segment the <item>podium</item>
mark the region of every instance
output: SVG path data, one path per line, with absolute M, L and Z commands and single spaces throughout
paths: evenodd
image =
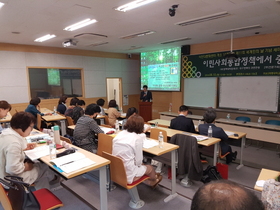
M 139 102 L 139 114 L 142 118 L 143 116 L 144 121 L 147 122 L 151 120 L 152 120 L 152 102 Z

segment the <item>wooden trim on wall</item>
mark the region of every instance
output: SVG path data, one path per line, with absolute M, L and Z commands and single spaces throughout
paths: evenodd
M 72 49 L 66 48 L 60 47 L 62 48 L 56 47 L 46 47 L 42 46 L 26 45 L 15 44 L 7 43 L 0 43 L 0 50 L 3 51 L 16 51 L 25 52 L 40 53 L 61 54 L 69 55 L 86 56 L 96 57 L 111 58 L 126 59 L 135 60 L 139 60 L 140 58 L 140 54 L 134 54 L 130 59 L 127 54 L 121 53 L 116 53 L 106 52 L 96 51 L 86 50 Z
M 280 33 L 275 33 L 271 34 L 257 35 L 247 37 L 237 38 L 233 38 L 233 50 L 248 49 L 253 48 L 266 47 L 279 46 L 280 34 Z M 215 52 L 230 51 L 230 36 L 229 34 L 229 39 L 220 41 L 205 43 L 191 45 L 191 55 L 199 54 L 203 54 Z

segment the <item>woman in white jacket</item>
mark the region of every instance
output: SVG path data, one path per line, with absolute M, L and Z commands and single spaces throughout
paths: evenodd
M 25 139 L 31 132 L 36 121 L 35 117 L 31 114 L 27 112 L 17 112 L 12 118 L 10 123 L 12 128 L 5 129 L 0 135 L 0 178 L 3 178 L 7 175 L 12 175 L 22 177 L 24 182 L 31 184 L 35 184 L 36 189 L 45 188 L 50 188 L 50 180 L 58 179 L 54 174 L 49 168 L 48 166 L 42 163 L 34 163 L 29 160 L 25 160 L 24 150 L 34 149 L 34 143 L 27 144 Z
M 140 179 L 144 174 L 150 177 L 146 183 L 154 188 L 162 179 L 161 175 L 155 173 L 153 166 L 149 165 L 142 165 L 143 155 L 142 149 L 143 145 L 143 141 L 146 137 L 143 131 L 144 121 L 142 117 L 138 115 L 133 115 L 129 117 L 124 127 L 125 130 L 121 131 L 113 140 L 113 150 L 112 154 L 119 157 L 123 160 L 126 171 L 127 179 L 129 184 Z

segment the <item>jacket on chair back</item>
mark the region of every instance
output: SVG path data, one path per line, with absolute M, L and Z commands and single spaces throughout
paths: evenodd
M 202 164 L 200 160 L 198 149 L 197 141 L 195 137 L 182 134 L 176 134 L 170 138 L 169 144 L 170 143 L 175 144 L 179 146 L 178 153 L 178 167 L 177 171 L 179 175 L 183 175 L 188 174 L 188 178 L 192 180 L 195 180 L 200 181 L 202 177 L 203 173 L 203 169 Z

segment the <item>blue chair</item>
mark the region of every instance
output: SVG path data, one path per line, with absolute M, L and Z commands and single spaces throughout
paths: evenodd
M 280 126 L 280 121 L 278 120 L 268 120 L 264 123 L 267 124 L 276 125 Z
M 251 122 L 251 119 L 249 117 L 243 116 L 239 116 L 238 118 L 237 116 L 235 120 L 249 122 Z

